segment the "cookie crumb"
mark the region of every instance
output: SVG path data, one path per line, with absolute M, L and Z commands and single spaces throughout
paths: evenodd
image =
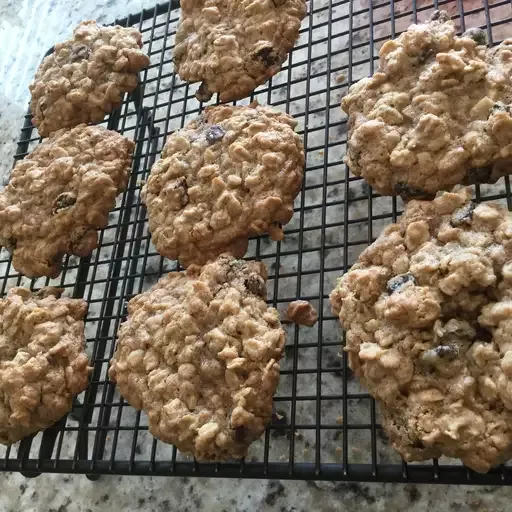
M 302 300 L 298 300 L 290 303 L 287 309 L 286 316 L 293 322 L 297 324 L 311 327 L 316 324 L 318 319 L 318 315 L 312 304 L 310 302 Z
M 344 421 L 344 420 L 343 416 L 339 415 L 336 420 L 336 423 L 340 425 L 343 425 Z
M 338 75 L 337 74 L 336 81 L 339 84 L 343 83 L 346 77 L 345 74 L 342 73 Z

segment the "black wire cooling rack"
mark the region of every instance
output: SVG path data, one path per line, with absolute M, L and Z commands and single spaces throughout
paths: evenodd
M 262 104 L 270 104 L 295 116 L 304 139 L 307 157 L 306 177 L 283 242 L 274 242 L 263 236 L 250 241 L 248 258 L 263 260 L 269 269 L 268 302 L 282 311 L 296 297 L 313 301 L 319 313 L 319 323 L 311 329 L 284 323 L 288 334 L 281 379 L 275 399 L 275 414 L 262 439 L 253 444 L 244 462 L 199 463 L 149 435 L 146 416 L 130 407 L 107 378 L 108 362 L 114 351 L 117 330 L 125 316 L 128 299 L 153 285 L 164 272 L 176 269 L 175 263 L 161 258 L 150 242 L 145 209 L 139 198 L 141 184 L 159 154 L 167 135 L 195 117 L 203 107 L 194 97 L 196 86 L 183 83 L 173 71 L 172 52 L 179 15 L 179 2 L 172 1 L 116 21 L 118 25 L 138 27 L 143 35 L 144 45 L 152 64 L 141 76 L 140 86 L 105 123 L 136 142 L 131 180 L 100 236 L 99 248 L 88 258 L 68 257 L 61 276 L 54 280 L 30 280 L 15 273 L 6 251 L 0 253 L 0 297 L 12 286 L 30 286 L 33 290 L 48 284 L 65 288 L 67 295 L 86 298 L 90 306 L 86 324 L 87 350 L 94 368 L 89 388 L 76 399 L 71 413 L 49 429 L 12 446 L 0 448 L 0 471 L 18 471 L 30 478 L 45 472 L 83 473 L 93 480 L 101 474 L 126 474 L 367 481 L 512 484 L 512 470 L 504 465 L 483 476 L 450 459 L 406 465 L 388 444 L 380 426 L 377 405 L 353 377 L 340 350 L 341 332 L 327 300 L 338 276 L 350 267 L 362 250 L 373 241 L 385 225 L 396 220 L 403 206 L 400 199 L 376 196 L 362 180 L 351 175 L 343 163 L 347 134 L 346 116 L 340 111 L 340 99 L 352 83 L 373 72 L 380 46 L 415 22 L 427 19 L 435 8 L 446 9 L 461 32 L 475 25 L 487 30 L 489 44 L 497 44 L 510 33 L 512 17 L 511 0 L 441 1 L 310 0 L 298 43 L 280 72 L 242 104 L 256 99 Z M 509 179 L 505 178 L 495 185 L 475 187 L 477 200 L 496 200 L 512 208 Z M 22 159 L 39 141 L 27 113 L 14 159 Z

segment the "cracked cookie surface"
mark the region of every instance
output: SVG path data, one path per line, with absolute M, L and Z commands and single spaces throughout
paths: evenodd
M 412 26 L 397 39 L 386 42 L 379 51 L 380 61 L 379 67 L 372 77 L 363 79 L 351 87 L 348 94 L 342 99 L 342 108 L 349 116 L 349 136 L 346 162 L 353 173 L 366 179 L 378 193 L 385 195 L 401 195 L 404 199 L 433 197 L 437 191 L 450 189 L 457 184 L 492 183 L 509 172 L 512 161 L 512 120 L 510 104 L 512 100 L 512 38 L 491 49 L 487 48 L 485 31 L 477 28 L 470 29 L 461 37 L 456 36 L 453 22 L 442 12 L 436 12 L 429 23 Z
M 44 137 L 61 128 L 70 128 L 82 123 L 101 122 L 104 116 L 120 106 L 124 93 L 133 91 L 137 86 L 137 73 L 149 65 L 149 57 L 142 52 L 142 39 L 139 31 L 131 27 L 111 26 L 105 27 L 97 25 L 95 21 L 84 21 L 75 28 L 72 38 L 56 45 L 53 53 L 46 57 L 41 64 L 30 87 L 33 123 L 38 129 L 40 135 Z
M 280 225 L 288 223 L 293 214 L 293 202 L 301 187 L 304 167 L 304 151 L 301 137 L 293 131 L 297 122 L 288 115 L 268 108 L 252 104 L 248 106 L 222 106 L 208 107 L 200 117 L 169 136 L 160 159 L 153 167 L 148 180 L 142 191 L 142 198 L 148 209 L 149 225 L 153 242 L 159 253 L 171 259 L 178 259 L 182 265 L 203 264 L 226 251 L 240 258 L 247 252 L 248 236 L 270 232 L 272 239 L 282 239 L 283 235 Z
M 24 288 L 12 288 L 5 298 L 0 298 L 0 443 L 11 444 L 27 436 L 51 426 L 71 410 L 73 397 L 86 389 L 90 370 L 88 358 L 84 350 L 85 344 L 83 319 L 87 310 L 87 303 L 81 299 L 60 298 L 61 289 L 46 287 L 36 293 Z
M 97 247 L 97 230 L 105 227 L 108 222 L 108 213 L 114 207 L 117 194 L 125 189 L 132 158 L 134 143 L 117 133 L 98 126 L 80 125 L 70 130 L 63 129 L 54 133 L 16 165 L 12 171 L 7 185 L 0 193 L 0 245 L 11 251 L 14 269 L 30 277 L 48 276 L 55 277 L 61 272 L 63 254 L 86 256 Z
M 208 101 L 214 93 L 219 93 L 221 102 L 245 98 L 257 87 L 279 72 L 281 66 L 298 38 L 301 22 L 306 14 L 306 2 L 302 0 L 181 0 L 181 18 L 176 37 L 174 60 L 178 73 L 183 80 L 202 83 L 196 95 L 200 101 Z
M 128 318 L 119 331 L 119 339 L 109 372 L 110 378 L 116 382 L 122 395 L 133 407 L 144 410 L 148 415 L 150 432 L 163 441 L 174 444 L 180 451 L 190 453 L 200 460 L 219 460 L 244 457 L 249 445 L 261 436 L 272 414 L 272 398 L 279 380 L 279 362 L 286 338 L 277 311 L 266 304 L 266 269 L 262 263 L 239 261 L 228 255 L 223 255 L 215 261 L 201 268 L 192 265 L 186 272 L 172 272 L 163 277 L 148 291 L 133 298 L 128 304 Z
M 411 200 L 399 222 L 386 228 L 376 241 L 362 253 L 357 264 L 341 277 L 330 297 L 332 306 L 346 332 L 346 349 L 350 366 L 373 396 L 380 401 L 384 427 L 394 446 L 407 461 L 422 460 L 443 455 L 461 458 L 466 465 L 481 473 L 512 457 L 512 216 L 504 207 L 489 203 L 474 204 L 467 188 L 457 193 L 443 193 L 432 202 Z

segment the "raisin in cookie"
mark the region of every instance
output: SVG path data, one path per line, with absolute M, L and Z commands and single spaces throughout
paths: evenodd
M 46 276 L 55 277 L 60 273 L 63 254 L 86 256 L 97 246 L 97 230 L 107 225 L 109 211 L 114 207 L 117 194 L 124 190 L 130 168 L 134 143 L 117 133 L 98 126 L 80 125 L 71 130 L 64 129 L 54 133 L 13 168 L 8 185 L 0 192 L 0 245 L 5 247 L 12 253 L 14 269 L 30 277 Z
M 249 106 L 217 106 L 207 108 L 203 115 L 169 137 L 162 153 L 162 157 L 153 167 L 147 183 L 142 190 L 142 197 L 148 208 L 149 226 L 154 244 L 160 254 L 180 261 L 185 267 L 192 263 L 202 264 L 227 251 L 240 258 L 246 253 L 249 236 L 269 232 L 273 239 L 282 239 L 283 234 L 279 225 L 287 223 L 293 215 L 293 202 L 300 189 L 303 177 L 304 153 L 302 140 L 294 131 L 297 122 L 286 114 L 253 104 Z
M 404 199 L 417 198 L 431 199 L 438 190 L 449 190 L 456 184 L 490 183 L 507 174 L 512 163 L 512 121 L 510 104 L 512 99 L 512 39 L 508 39 L 493 49 L 487 49 L 485 32 L 479 29 L 470 29 L 461 37 L 456 36 L 453 22 L 443 12 L 436 12 L 429 23 L 412 26 L 397 39 L 385 43 L 380 50 L 380 67 L 372 77 L 363 79 L 351 87 L 348 95 L 343 98 L 342 107 L 349 116 L 348 150 L 345 160 L 354 175 L 363 176 L 380 194 L 391 195 L 400 194 Z
M 85 343 L 83 319 L 87 310 L 86 301 L 60 297 L 62 290 L 48 287 L 34 293 L 24 288 L 12 288 L 6 297 L 0 300 L 0 443 L 11 444 L 25 437 L 48 427 L 60 419 L 71 409 L 73 396 L 85 390 L 87 386 L 89 371 L 88 358 L 84 350 Z
M 248 96 L 257 87 L 279 72 L 280 68 L 299 36 L 299 30 L 302 20 L 306 14 L 306 0 L 224 0 L 224 2 L 199 0 L 181 0 L 182 15 L 176 36 L 176 44 L 174 52 L 174 63 L 181 78 L 190 82 L 202 82 L 196 96 L 201 101 L 208 101 L 214 93 L 220 93 L 220 101 L 230 101 Z
M 137 73 L 149 65 L 149 58 L 141 51 L 142 43 L 140 32 L 132 27 L 111 26 L 105 27 L 97 25 L 95 21 L 84 21 L 75 28 L 72 38 L 56 45 L 53 53 L 46 57 L 41 64 L 29 89 L 32 95 L 31 106 L 33 116 L 33 123 L 43 137 L 61 128 L 76 126 L 81 123 L 98 122 L 102 121 L 105 115 L 121 105 L 124 93 L 133 91 L 137 86 Z
M 443 455 L 461 458 L 466 465 L 481 473 L 512 457 L 512 215 L 504 208 L 495 204 L 472 202 L 468 189 L 455 193 L 444 193 L 431 202 L 415 200 L 410 201 L 400 221 L 386 228 L 376 241 L 361 254 L 359 261 L 340 279 L 330 298 L 332 306 L 346 332 L 346 348 L 350 366 L 381 404 L 383 423 L 394 446 L 407 461 L 422 460 Z
M 266 304 L 266 269 L 262 263 L 249 263 L 224 255 L 202 268 L 192 266 L 185 272 L 172 272 L 165 276 L 150 290 L 132 299 L 128 306 L 128 318 L 119 331 L 119 342 L 108 374 L 118 384 L 121 394 L 135 408 L 144 410 L 148 415 L 150 432 L 163 441 L 175 444 L 180 451 L 193 454 L 199 460 L 219 460 L 244 457 L 249 445 L 261 436 L 272 414 L 272 397 L 278 384 L 280 369 L 278 362 L 282 355 L 285 339 L 278 312 Z

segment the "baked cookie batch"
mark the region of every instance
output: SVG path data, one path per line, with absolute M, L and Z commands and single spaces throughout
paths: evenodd
M 381 405 L 384 429 L 405 461 L 444 456 L 457 457 L 474 470 L 484 472 L 512 456 L 512 215 L 497 204 L 475 204 L 467 187 L 452 191 L 454 186 L 493 182 L 508 173 L 512 160 L 512 39 L 489 50 L 483 30 L 471 29 L 459 37 L 446 13 L 436 12 L 426 24 L 416 25 L 381 47 L 379 70 L 352 86 L 340 105 L 350 118 L 345 161 L 355 175 L 364 177 L 379 194 L 399 195 L 408 202 L 401 220 L 389 226 L 340 279 L 329 300 L 346 333 L 345 347 L 350 367 Z M 127 402 L 148 415 L 150 433 L 203 461 L 245 457 L 249 445 L 261 436 L 271 418 L 273 395 L 278 385 L 285 338 L 278 311 L 266 304 L 266 268 L 262 263 L 243 261 L 250 236 L 268 233 L 273 240 L 283 240 L 282 226 L 292 219 L 294 201 L 302 186 L 305 161 L 304 147 L 292 116 L 254 102 L 247 106 L 209 105 L 198 118 L 170 135 L 141 192 L 154 245 L 161 255 L 179 261 L 187 270 L 166 274 L 151 289 L 131 299 L 108 374 Z M 31 85 L 33 122 L 45 140 L 13 168 L 8 185 L 0 192 L 0 245 L 11 251 L 14 268 L 29 277 L 58 276 L 64 254 L 87 256 L 97 247 L 97 238 L 129 177 L 134 142 L 95 124 L 121 105 L 123 95 L 137 88 L 138 72 L 149 66 L 137 29 L 101 26 L 88 20 L 44 59 Z M 86 389 L 90 367 L 84 348 L 84 322 L 87 304 L 80 299 L 61 298 L 59 288 L 32 291 L 14 287 L 0 302 L 0 442 L 10 444 L 53 424 L 70 410 L 73 396 Z M 183 80 L 201 83 L 195 96 L 205 102 L 216 92 L 222 102 L 243 98 L 278 72 L 296 42 L 306 10 L 306 0 L 223 1 L 181 0 L 182 16 L 176 36 L 173 65 Z M 295 301 L 288 307 L 288 319 L 312 327 L 319 317 L 307 301 Z

